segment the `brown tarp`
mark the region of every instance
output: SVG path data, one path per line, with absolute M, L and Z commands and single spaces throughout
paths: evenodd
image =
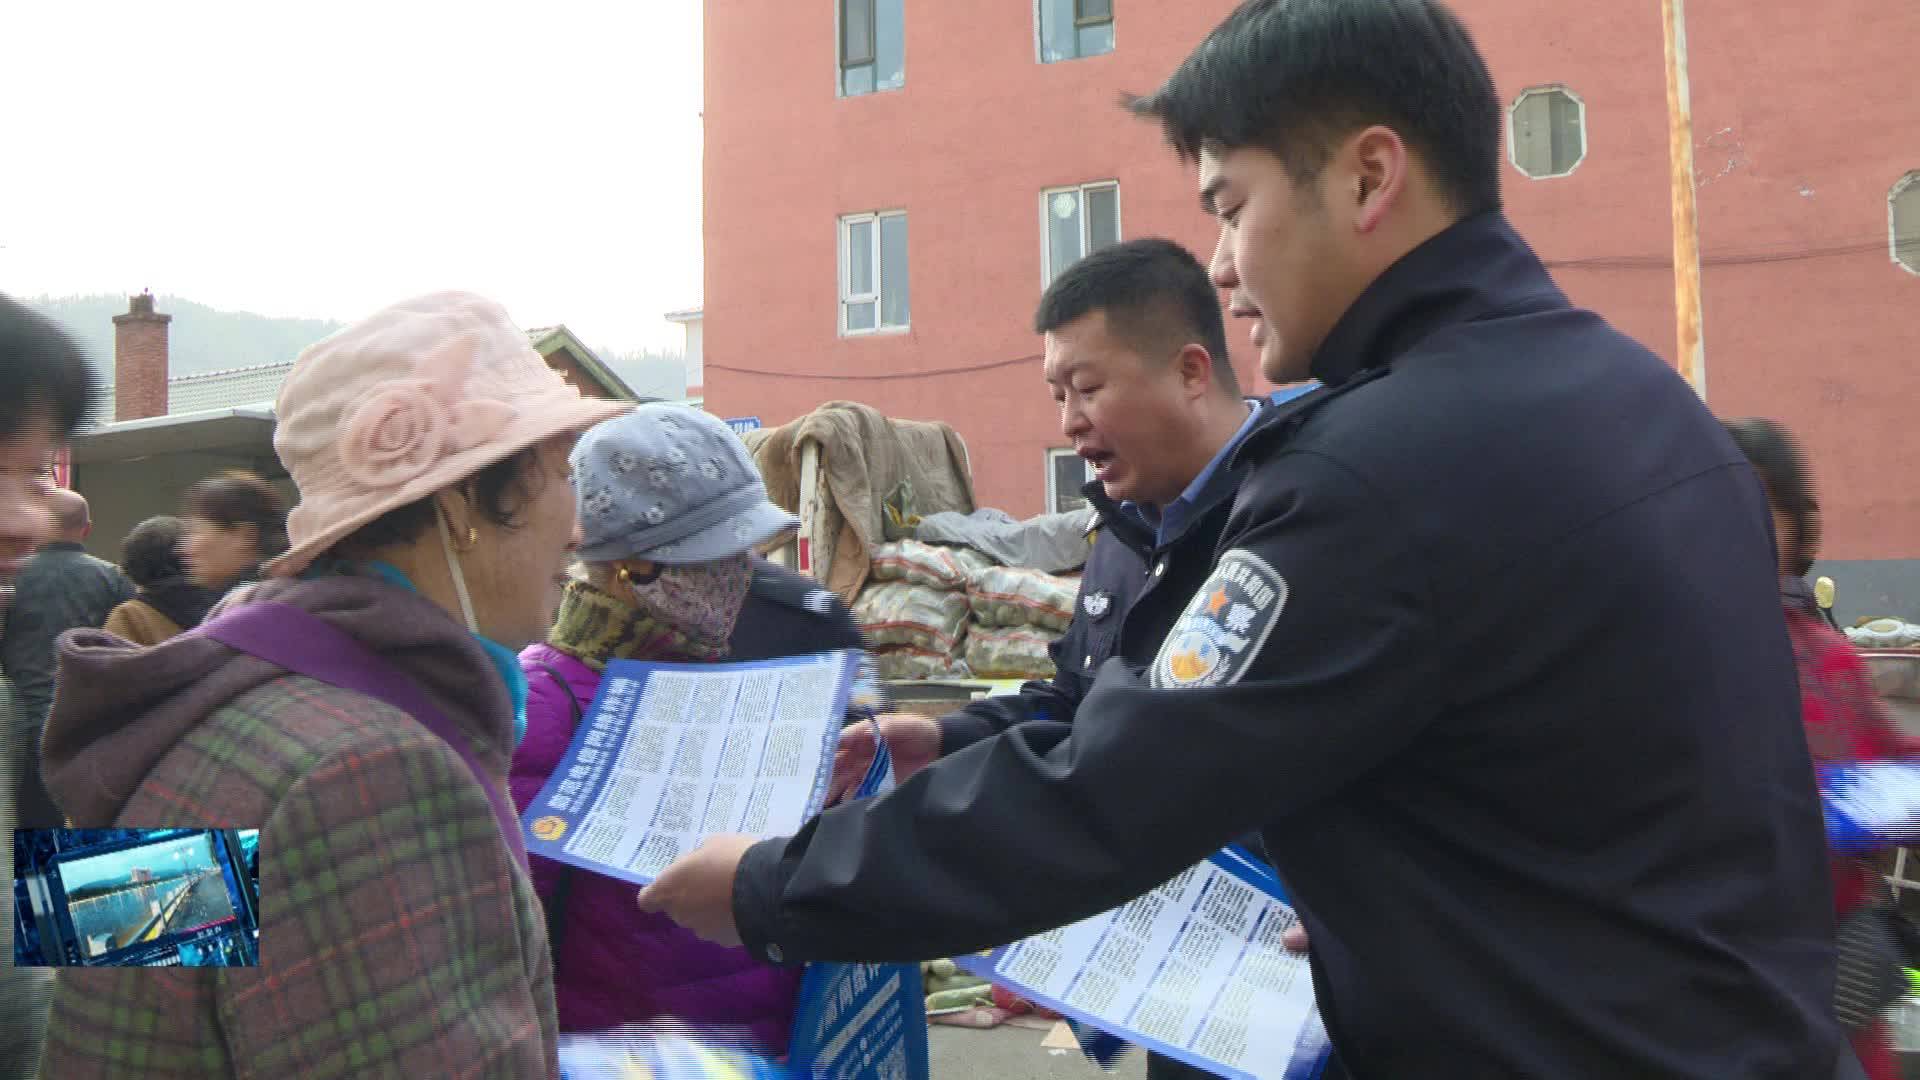
M 834 400 L 786 425 L 743 433 L 762 471 L 772 500 L 791 511 L 799 506 L 800 448 L 808 439 L 820 444 L 819 466 L 825 473 L 825 498 L 815 511 L 824 517 L 822 534 L 835 537 L 826 585 L 850 605 L 867 579 L 872 550 L 885 541 L 883 502 L 903 481 L 910 484 L 914 499 L 910 510 L 919 515 L 948 511 L 971 514 L 975 506 L 964 446 L 956 432 L 946 423 L 892 420 L 869 406 Z

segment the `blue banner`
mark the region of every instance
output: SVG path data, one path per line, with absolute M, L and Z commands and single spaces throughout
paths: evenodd
M 801 987 L 789 1063 L 793 1076 L 831 1080 L 928 1080 L 930 1068 L 923 988 L 918 965 L 812 964 L 808 968 Z

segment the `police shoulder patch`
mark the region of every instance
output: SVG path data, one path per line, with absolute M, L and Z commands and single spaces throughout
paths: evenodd
M 1193 597 L 1166 638 L 1150 670 L 1150 683 L 1157 688 L 1188 688 L 1227 685 L 1239 681 L 1258 654 L 1286 604 L 1289 590 L 1286 580 L 1261 557 L 1243 549 L 1232 549 L 1219 560 L 1211 576 Z

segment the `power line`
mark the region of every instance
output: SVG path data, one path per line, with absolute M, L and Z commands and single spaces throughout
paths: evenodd
M 1701 256 L 1702 265 L 1750 265 L 1810 260 L 1871 253 L 1886 250 L 1888 241 L 1882 239 L 1829 245 L 1731 250 Z M 1636 256 L 1602 256 L 1543 260 L 1548 269 L 1671 269 L 1672 260 L 1670 255 L 1640 255 Z
M 763 377 L 831 381 L 885 381 L 923 378 L 971 373 L 1024 364 L 1044 359 L 1044 354 L 1032 354 L 1026 356 L 977 364 L 926 370 L 873 374 L 813 373 L 787 372 L 739 367 L 706 361 L 703 366 L 707 368 Z
M 848 382 L 877 382 L 968 374 L 1029 363 L 1044 358 L 1044 354 L 1032 354 L 1009 359 L 929 370 L 862 374 L 793 372 L 741 367 L 707 361 L 705 367 L 732 373 L 768 378 Z M 1724 251 L 1716 254 L 1702 254 L 1701 263 L 1706 266 L 1757 265 L 1859 255 L 1886 250 L 1885 238 L 1866 241 L 1818 246 L 1763 248 Z M 1624 255 L 1542 260 L 1548 269 L 1621 270 L 1672 269 L 1671 255 Z

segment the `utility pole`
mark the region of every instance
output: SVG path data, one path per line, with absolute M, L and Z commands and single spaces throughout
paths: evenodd
M 1706 398 L 1706 382 L 1695 178 L 1692 148 L 1690 94 L 1687 64 L 1684 0 L 1661 0 L 1669 126 L 1675 300 L 1679 370 L 1702 398 Z

